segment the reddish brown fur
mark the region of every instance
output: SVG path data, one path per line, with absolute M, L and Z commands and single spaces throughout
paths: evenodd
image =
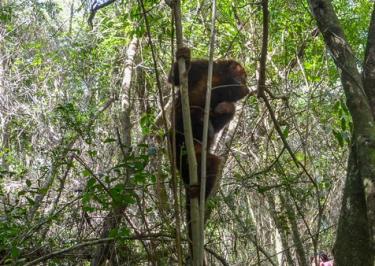
M 240 64 L 233 60 L 221 60 L 214 62 L 213 69 L 211 99 L 210 107 L 208 141 L 208 150 L 211 147 L 215 134 L 221 130 L 233 117 L 235 112 L 235 102 L 245 97 L 250 92 L 246 86 L 246 73 L 244 69 Z M 200 181 L 200 168 L 203 134 L 203 124 L 204 110 L 207 86 L 208 60 L 197 60 L 191 61 L 189 48 L 182 48 L 177 51 L 176 56 L 177 61 L 181 56 L 185 59 L 188 76 L 188 88 L 192 129 L 194 143 L 198 166 L 198 177 Z M 189 198 L 198 196 L 199 188 L 189 187 L 189 170 L 186 152 L 183 151 L 185 144 L 182 115 L 181 100 L 181 95 L 179 94 L 175 104 L 176 155 L 176 163 L 186 187 L 187 223 L 190 223 L 190 217 Z M 213 191 L 217 182 L 219 169 L 221 164 L 221 159 L 217 156 L 208 152 L 206 166 L 207 164 L 206 199 Z M 180 86 L 179 72 L 177 63 L 175 63 L 168 78 L 169 82 L 177 86 Z M 189 225 L 189 236 L 191 234 Z

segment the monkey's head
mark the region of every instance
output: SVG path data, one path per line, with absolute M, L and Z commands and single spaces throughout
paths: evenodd
M 237 62 L 233 60 L 221 60 L 215 62 L 215 66 L 214 71 L 213 84 L 214 90 L 218 90 L 215 92 L 219 98 L 219 102 L 224 101 L 231 101 L 235 102 L 243 98 L 249 94 L 249 90 L 246 84 L 246 80 L 247 76 L 244 68 Z
M 246 82 L 247 76 L 245 70 L 238 62 L 231 60 L 228 68 L 229 68 L 229 72 L 230 72 L 233 79 L 236 83 L 240 85 L 238 92 L 238 96 L 240 100 L 241 99 L 247 95 L 248 93 L 249 95 L 249 90 L 247 86 L 246 87 Z

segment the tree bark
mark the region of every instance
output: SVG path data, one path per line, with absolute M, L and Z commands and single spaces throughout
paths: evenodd
M 373 120 L 373 125 L 375 122 L 375 1 L 374 5 L 371 18 L 370 23 L 368 34 L 368 39 L 364 61 L 364 73 L 363 71 L 364 88 L 367 95 L 370 106 L 372 108 Z M 371 171 L 367 179 L 365 186 L 366 191 L 365 192 L 366 197 L 368 218 L 369 218 L 371 229 L 370 227 L 370 232 L 372 240 L 372 249 L 375 254 L 375 169 L 375 165 L 371 165 Z M 372 137 L 370 138 L 371 154 L 373 163 L 375 160 L 375 129 L 372 132 Z
M 337 232 L 336 242 L 334 248 L 335 265 L 354 265 L 363 266 L 372 265 L 372 257 L 370 245 L 370 238 L 368 230 L 368 220 L 366 214 L 366 205 L 364 191 L 360 175 L 360 171 L 357 170 L 356 162 L 358 159 L 355 146 L 352 146 L 348 163 L 348 171 L 345 184 L 342 204 Z
M 6 92 L 5 83 L 6 59 L 5 61 L 6 56 L 4 50 L 4 40 L 6 32 L 4 25 L 0 22 L 0 104 L 3 105 L 6 101 Z M 10 119 L 4 114 L 4 118 L 1 125 L 1 145 L 2 149 L 1 164 L 0 166 L 2 167 L 4 171 L 9 171 L 9 165 L 7 161 L 7 155 L 9 152 L 9 123 Z M 2 3 L 0 1 L 0 8 L 2 7 Z
M 369 32 L 365 61 L 363 66 L 364 72 L 362 76 L 359 72 L 357 60 L 353 53 L 351 48 L 346 39 L 330 0 L 308 0 L 320 31 L 336 65 L 341 71 L 341 81 L 346 96 L 348 108 L 353 120 L 353 128 L 346 180 L 334 251 L 335 262 L 337 266 L 346 265 L 374 265 L 374 251 L 375 201 L 375 138 L 374 107 L 375 47 L 375 16 L 373 11 Z
M 364 70 L 363 74 L 364 86 L 366 94 L 369 99 L 370 106 L 372 109 L 373 116 L 375 119 L 375 3 L 370 21 L 370 25 L 369 27 L 367 44 L 364 61 Z
M 277 199 L 278 195 L 268 194 L 267 196 L 268 202 L 270 205 L 270 209 L 269 207 L 270 214 L 275 224 L 275 239 L 277 239 L 279 234 L 281 243 L 281 247 L 278 248 L 276 244 L 275 251 L 275 253 L 279 255 L 277 256 L 279 264 L 281 266 L 283 254 L 284 253 L 287 263 L 287 265 L 292 266 L 296 265 L 295 264 L 293 260 L 290 249 L 288 245 L 288 235 L 285 229 L 285 225 L 283 225 L 283 222 L 279 217 L 276 210 L 276 201 L 280 201 L 280 197 L 279 199 Z M 277 243 L 278 240 L 274 241 Z
M 291 229 L 293 242 L 296 248 L 296 253 L 298 261 L 298 265 L 303 266 L 308 266 L 308 263 L 306 259 L 306 254 L 298 227 L 297 223 L 296 216 L 293 206 L 289 203 L 289 199 L 290 200 L 288 196 L 284 197 L 285 196 L 281 195 L 280 196 L 281 203 L 285 210 Z

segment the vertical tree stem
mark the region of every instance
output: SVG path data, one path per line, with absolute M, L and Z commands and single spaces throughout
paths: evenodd
M 188 91 L 188 84 L 185 60 L 184 58 L 178 58 L 178 62 L 180 83 L 180 87 L 182 108 L 183 118 L 184 134 L 189 166 L 189 170 L 190 186 L 198 186 L 197 163 L 195 154 L 191 123 L 190 110 Z M 192 249 L 193 265 L 199 265 L 199 208 L 198 197 L 190 198 L 191 215 L 192 241 L 193 251 Z M 181 10 L 180 1 L 176 0 L 173 6 L 175 21 L 176 30 L 177 48 L 183 47 L 183 39 L 181 17 Z
M 207 151 L 208 134 L 209 118 L 210 109 L 211 93 L 212 85 L 213 63 L 213 58 L 215 43 L 215 38 L 216 34 L 215 30 L 216 12 L 216 0 L 212 0 L 212 9 L 211 32 L 210 41 L 208 70 L 207 85 L 204 114 L 203 139 L 202 143 L 201 164 L 201 169 L 200 192 L 200 245 L 200 261 L 203 265 L 204 249 L 204 244 L 205 206 L 206 183 L 207 175 L 206 177 Z

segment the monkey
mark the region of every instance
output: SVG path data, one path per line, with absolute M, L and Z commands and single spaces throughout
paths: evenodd
M 208 141 L 208 148 L 210 148 L 215 135 L 222 129 L 232 120 L 235 113 L 235 102 L 245 97 L 250 92 L 246 85 L 246 73 L 243 67 L 237 62 L 233 60 L 219 60 L 213 62 L 212 89 L 211 96 L 209 120 Z M 177 60 L 182 57 L 185 59 L 186 69 L 188 76 L 188 90 L 192 128 L 194 143 L 201 143 L 203 139 L 203 123 L 208 71 L 208 60 L 191 60 L 190 48 L 183 47 L 177 50 L 176 55 Z M 181 155 L 180 149 L 185 143 L 182 116 L 181 95 L 179 92 L 175 105 L 176 155 L 177 163 Z M 176 86 L 180 85 L 178 66 L 177 61 L 171 70 L 168 78 L 168 82 Z M 186 184 L 188 184 L 188 176 L 185 171 L 180 172 Z M 179 167 L 185 170 L 185 168 Z
M 210 107 L 210 122 L 214 130 L 211 134 L 215 134 L 221 130 L 233 117 L 235 112 L 235 107 L 234 103 L 249 94 L 249 90 L 246 85 L 246 73 L 243 67 L 237 62 L 233 60 L 217 60 L 213 64 L 212 89 Z M 204 109 L 207 86 L 208 66 L 208 60 L 197 60 L 191 61 L 190 52 L 190 48 L 182 47 L 176 53 L 176 59 L 183 57 L 185 60 L 186 68 L 188 75 L 188 87 L 189 101 L 191 110 L 196 108 L 195 114 L 190 117 L 197 118 L 205 113 L 201 112 Z M 168 77 L 168 82 L 176 86 L 180 85 L 178 66 L 176 62 Z M 179 94 L 176 103 L 176 110 L 181 108 L 181 95 Z M 182 121 L 182 112 L 176 112 L 175 121 Z M 193 132 L 193 137 L 200 135 L 199 127 L 196 131 L 192 124 Z M 203 139 L 198 137 L 199 140 Z
M 212 86 L 209 116 L 209 124 L 207 140 L 206 185 L 205 200 L 211 195 L 218 182 L 218 173 L 222 163 L 220 157 L 209 152 L 216 134 L 221 130 L 233 119 L 235 112 L 235 102 L 245 97 L 249 92 L 246 83 L 246 73 L 243 67 L 237 62 L 233 60 L 218 60 L 213 62 Z M 191 122 L 195 152 L 198 165 L 198 178 L 200 183 L 202 143 L 203 137 L 203 125 L 205 102 L 207 88 L 208 68 L 208 60 L 191 60 L 190 48 L 184 47 L 177 50 L 176 55 L 176 60 L 182 57 L 184 58 L 188 77 L 188 90 Z M 175 132 L 176 164 L 186 188 L 186 218 L 188 226 L 189 236 L 189 240 L 191 240 L 190 211 L 190 198 L 199 197 L 199 193 L 200 187 L 196 188 L 189 186 L 189 170 L 187 156 L 185 149 L 185 142 L 181 101 L 181 94 L 179 92 L 174 106 L 175 110 Z M 180 86 L 180 81 L 177 61 L 170 72 L 168 78 L 168 82 L 176 86 Z
M 210 105 L 212 109 L 218 104 L 222 102 L 235 102 L 245 97 L 250 92 L 246 85 L 246 73 L 243 67 L 237 62 L 233 60 L 218 60 L 213 62 L 212 90 L 211 95 L 211 101 Z M 176 59 L 181 58 L 185 58 L 186 70 L 188 73 L 188 80 L 189 100 L 191 106 L 199 106 L 204 108 L 205 102 L 205 98 L 207 87 L 208 65 L 208 60 L 197 60 L 191 61 L 189 48 L 183 47 L 176 52 Z M 168 82 L 176 86 L 180 85 L 178 66 L 177 62 L 173 65 L 173 70 L 169 73 Z

